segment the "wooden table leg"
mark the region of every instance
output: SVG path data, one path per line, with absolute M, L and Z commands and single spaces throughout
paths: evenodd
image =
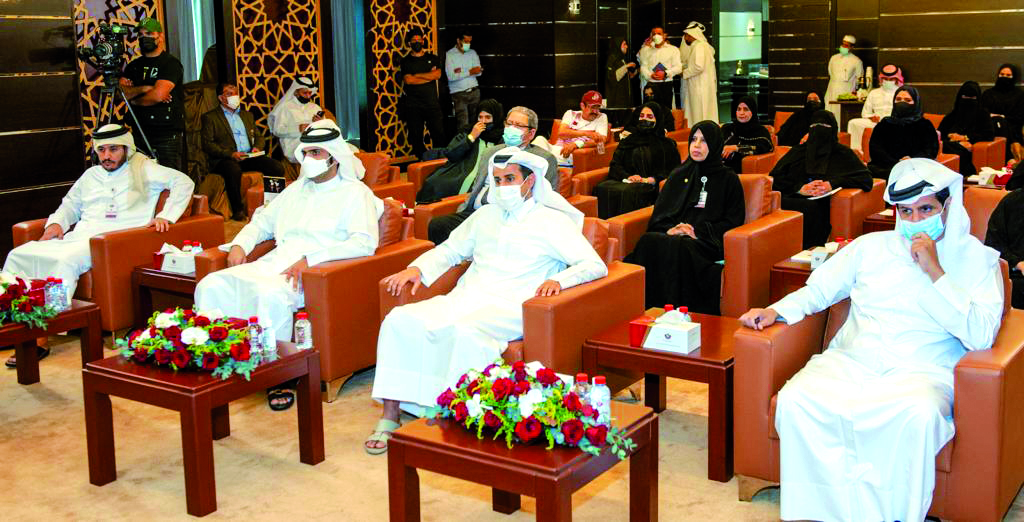
M 492 507 L 494 511 L 505 514 L 511 514 L 517 511 L 521 508 L 521 496 L 517 494 L 495 488 L 492 488 Z
M 180 412 L 186 495 L 187 512 L 194 516 L 203 516 L 216 510 L 216 494 L 213 455 L 212 422 L 211 408 L 194 402 Z
M 420 522 L 420 498 L 418 474 L 416 469 L 405 465 L 405 446 L 393 441 L 389 444 L 388 453 L 388 477 L 389 513 L 391 522 Z
M 93 392 L 88 377 L 84 377 L 83 381 L 88 463 L 89 467 L 89 480 L 91 484 L 101 486 L 116 480 L 116 470 L 111 401 L 108 395 L 100 393 Z
M 665 411 L 667 402 L 666 395 L 667 385 L 665 376 L 646 373 L 644 378 L 645 388 L 644 392 L 645 396 L 645 405 L 651 408 L 658 413 Z
M 219 440 L 230 436 L 230 428 L 229 407 L 228 403 L 223 405 L 216 407 L 211 410 L 212 436 L 213 440 Z
M 733 366 L 728 367 L 709 371 L 708 455 L 708 479 L 727 483 L 733 477 Z
M 33 384 L 39 382 L 39 367 L 37 343 L 35 339 L 30 339 L 32 340 L 16 343 L 15 352 L 17 364 L 16 370 L 18 383 L 24 385 Z
M 638 443 L 640 447 L 630 457 L 629 469 L 630 487 L 630 522 L 637 522 L 658 521 L 658 472 L 659 448 L 658 419 L 656 418 L 650 423 L 647 434 L 647 440 Z
M 544 481 L 547 483 L 540 483 L 537 490 L 536 503 L 536 517 L 537 521 L 566 522 L 572 521 L 572 509 L 571 498 L 572 492 L 568 484 L 551 481 Z
M 298 426 L 300 449 L 300 461 L 310 465 L 315 465 L 325 460 L 325 450 L 322 405 L 320 391 L 319 357 L 311 357 L 307 358 L 309 366 L 307 373 L 299 378 L 296 391 L 298 406 Z
M 86 325 L 82 330 L 80 341 L 82 356 L 82 365 L 83 369 L 87 363 L 99 360 L 103 358 L 103 348 L 101 318 L 101 310 L 97 308 L 88 313 Z

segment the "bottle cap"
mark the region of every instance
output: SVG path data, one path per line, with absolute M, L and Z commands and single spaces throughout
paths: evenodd
M 308 319 L 308 313 L 306 312 L 298 312 L 297 315 L 297 319 Z
M 256 316 L 251 316 L 249 319 L 249 323 L 252 324 L 258 324 L 258 317 Z
M 836 238 L 836 242 L 841 243 L 845 241 L 845 238 L 842 236 L 837 236 Z
M 575 380 L 577 383 L 582 382 L 587 382 L 589 381 L 588 376 L 586 373 L 578 373 L 576 376 Z
M 664 309 L 666 312 L 674 310 L 674 305 L 670 304 L 666 304 L 665 306 L 664 304 Z
M 56 281 L 56 278 L 52 276 L 48 277 L 47 276 L 46 281 L 49 283 L 51 283 Z
M 678 309 L 681 313 L 686 314 L 688 313 L 688 307 L 686 306 L 680 306 Z
M 593 380 L 594 384 L 597 385 L 604 385 L 606 384 L 606 380 L 605 376 L 595 376 Z
M 55 280 L 54 282 L 58 284 L 62 284 L 62 278 L 55 278 Z

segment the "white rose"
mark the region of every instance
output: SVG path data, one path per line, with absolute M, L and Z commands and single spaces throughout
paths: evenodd
M 168 313 L 159 313 L 154 321 L 154 325 L 158 328 L 162 329 L 178 325 L 178 322 L 174 314 Z
M 147 328 L 138 336 L 135 338 L 138 340 L 150 339 L 151 337 L 149 329 Z
M 481 399 L 479 394 L 475 394 L 471 399 L 467 400 L 465 404 L 466 404 L 469 416 L 475 418 L 479 416 L 483 413 L 483 409 L 481 406 Z
M 181 335 L 182 342 L 188 345 L 204 345 L 209 339 L 207 332 L 201 328 L 197 327 L 189 327 L 184 330 Z
M 9 285 L 16 284 L 17 280 L 14 275 L 6 272 L 0 272 L 0 283 L 5 285 Z
M 519 405 L 520 413 L 523 418 L 527 418 L 533 414 L 535 406 L 545 400 L 541 389 L 537 388 L 533 388 L 525 394 L 520 396 L 519 401 Z
M 197 315 L 201 315 L 208 318 L 211 322 L 220 319 L 224 317 L 224 313 L 219 309 L 214 309 L 210 310 L 197 311 Z
M 510 370 L 504 367 L 500 367 L 492 370 L 491 374 L 492 380 L 503 378 L 509 378 L 511 374 Z

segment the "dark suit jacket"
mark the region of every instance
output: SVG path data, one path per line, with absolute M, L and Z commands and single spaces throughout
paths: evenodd
M 203 114 L 201 131 L 203 148 L 211 164 L 224 159 L 230 159 L 232 154 L 238 151 L 231 128 L 223 111 L 222 106 L 218 105 L 215 109 Z M 240 115 L 247 133 L 249 141 L 251 146 L 266 151 L 264 137 L 256 133 L 255 128 L 254 116 L 246 110 L 240 110 Z

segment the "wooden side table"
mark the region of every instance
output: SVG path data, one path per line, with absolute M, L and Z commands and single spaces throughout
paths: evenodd
M 866 217 L 863 226 L 863 233 L 866 234 L 872 232 L 891 230 L 895 230 L 895 223 L 896 219 L 894 214 L 888 215 L 877 213 Z
M 177 274 L 153 268 L 151 264 L 134 267 L 132 274 L 132 288 L 134 311 L 134 328 L 144 328 L 153 312 L 152 295 L 154 289 L 193 299 L 196 285 L 195 274 Z
M 14 345 L 16 349 L 17 369 L 17 379 L 19 384 L 25 385 L 39 382 L 39 365 L 36 339 L 66 331 L 82 328 L 80 341 L 83 367 L 88 363 L 103 358 L 101 315 L 100 309 L 95 303 L 72 300 L 71 307 L 48 321 L 46 330 L 37 329 L 18 323 L 11 323 L 0 328 L 0 346 Z
M 120 355 L 87 364 L 83 372 L 83 382 L 90 483 L 101 486 L 116 480 L 111 395 L 174 410 L 180 412 L 185 478 L 187 513 L 196 516 L 203 516 L 216 510 L 216 494 L 212 442 L 230 435 L 228 404 L 232 401 L 290 380 L 298 378 L 297 394 L 298 426 L 301 462 L 312 465 L 322 462 L 325 457 L 322 410 L 320 399 L 320 355 L 315 349 L 298 350 L 294 344 L 278 341 L 279 360 L 259 366 L 248 381 L 237 375 L 224 380 L 207 372 L 191 371 L 176 372 L 168 368 L 137 364 Z
M 722 482 L 731 480 L 733 473 L 733 397 L 733 333 L 741 326 L 738 319 L 733 318 L 691 313 L 691 319 L 701 324 L 701 348 L 687 355 L 629 346 L 628 322 L 621 323 L 586 341 L 582 347 L 583 371 L 593 376 L 602 367 L 645 372 L 645 404 L 658 412 L 666 409 L 666 376 L 709 384 L 708 443 L 708 478 Z M 659 309 L 651 309 L 646 314 L 656 316 L 664 311 Z
M 770 272 L 770 293 L 769 302 L 773 303 L 804 286 L 811 272 L 810 263 L 792 261 L 787 259 L 774 264 Z
M 388 457 L 390 521 L 395 522 L 420 521 L 419 483 L 417 469 L 423 469 L 492 487 L 492 508 L 497 512 L 510 514 L 520 509 L 520 494 L 537 498 L 537 521 L 571 521 L 571 494 L 618 463 L 618 458 L 606 452 L 596 457 L 575 448 L 556 447 L 549 452 L 542 443 L 508 448 L 504 440 L 478 439 L 475 430 L 471 431 L 449 419 L 435 420 L 420 419 L 398 429 L 389 442 Z M 615 425 L 624 428 L 637 447 L 630 457 L 629 469 L 630 521 L 658 521 L 658 417 L 650 408 L 613 402 L 611 406 Z

